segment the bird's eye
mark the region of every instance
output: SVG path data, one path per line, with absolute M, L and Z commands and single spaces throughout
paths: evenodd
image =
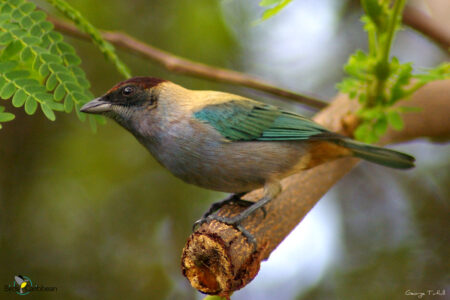
M 134 87 L 128 86 L 122 89 L 122 95 L 127 96 L 129 96 L 134 93 L 135 89 Z

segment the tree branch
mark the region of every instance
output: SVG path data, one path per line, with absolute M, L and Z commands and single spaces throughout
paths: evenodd
M 329 163 L 321 165 L 313 169 L 299 173 L 287 178 L 282 181 L 283 191 L 276 199 L 267 205 L 267 215 L 264 219 L 262 212 L 257 212 L 244 221 L 243 226 L 257 239 L 257 251 L 253 253 L 253 247 L 240 232 L 228 225 L 214 221 L 208 224 L 204 224 L 190 236 L 183 251 L 182 260 L 182 270 L 184 274 L 195 288 L 204 293 L 213 294 L 228 297 L 232 292 L 245 286 L 256 276 L 262 260 L 267 259 L 270 254 L 313 207 L 318 201 L 331 187 L 357 164 L 358 160 L 353 158 L 346 158 Z M 417 91 L 405 105 L 423 108 L 421 112 L 405 114 L 405 129 L 400 132 L 388 132 L 382 143 L 393 143 L 423 137 L 444 139 L 450 137 L 450 80 L 446 80 L 429 84 Z M 351 101 L 344 95 L 339 95 L 332 103 L 315 117 L 315 121 L 337 132 L 346 133 L 348 128 L 354 128 L 353 124 L 346 124 L 345 120 L 353 120 L 347 117 L 357 109 L 357 101 Z M 217 213 L 222 216 L 232 216 L 245 209 L 236 205 L 227 205 Z M 249 200 L 255 200 L 260 198 L 262 194 L 261 189 L 248 194 L 245 198 Z
M 425 14 L 418 9 L 413 7 L 407 4 L 403 12 L 403 17 L 402 19 L 403 23 L 411 27 L 420 32 L 435 42 L 441 47 L 444 51 L 449 52 L 450 46 L 450 30 L 444 26 L 439 22 Z
M 202 63 L 189 60 L 172 54 L 145 43 L 134 38 L 125 33 L 108 31 L 102 31 L 102 37 L 112 44 L 136 55 L 149 59 L 161 65 L 170 71 L 215 81 L 224 82 L 248 87 L 281 97 L 293 100 L 300 103 L 319 109 L 326 107 L 328 103 L 309 96 L 301 95 L 285 89 L 280 88 L 261 79 L 239 72 L 211 66 Z M 68 35 L 81 39 L 90 40 L 88 35 L 78 30 L 75 26 L 70 23 L 48 16 L 48 20 L 54 24 L 56 30 Z

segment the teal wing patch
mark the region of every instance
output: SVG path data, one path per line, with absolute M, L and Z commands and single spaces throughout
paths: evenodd
M 300 140 L 317 139 L 326 139 L 336 135 L 328 131 L 319 125 L 308 119 L 296 114 L 284 111 L 274 106 L 257 102 L 241 100 L 232 100 L 225 103 L 209 105 L 194 113 L 195 118 L 212 126 L 223 136 L 228 139 L 237 141 L 242 140 L 248 141 L 252 140 L 267 141 Z

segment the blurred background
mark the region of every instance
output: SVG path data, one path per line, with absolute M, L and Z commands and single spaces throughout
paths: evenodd
M 180 254 L 193 224 L 213 201 L 221 200 L 225 194 L 205 190 L 183 183 L 163 169 L 129 133 L 110 121 L 94 135 L 87 124 L 79 122 L 75 115 L 57 114 L 57 122 L 49 122 L 40 113 L 27 117 L 22 110 L 7 107 L 16 114 L 16 120 L 6 124 L 0 132 L 0 285 L 12 284 L 14 274 L 29 276 L 35 284 L 58 287 L 57 293 L 43 292 L 28 295 L 36 299 L 203 299 L 203 295 L 192 289 L 180 271 Z M 406 291 L 446 290 L 450 294 L 449 236 L 450 152 L 448 145 L 430 143 L 425 139 L 391 147 L 412 154 L 418 159 L 415 170 L 401 172 L 363 162 L 331 190 L 261 267 L 259 274 L 251 284 L 233 295 L 232 299 L 414 299 L 418 296 L 405 296 Z M 335 84 L 343 78 L 342 66 L 356 48 L 366 49 L 366 38 L 359 20 L 362 13 L 358 1 L 312 0 L 295 0 L 276 17 L 254 26 L 262 11 L 257 0 L 168 0 L 162 1 L 150 0 L 74 0 L 69 2 L 99 28 L 122 31 L 162 49 L 190 59 L 259 76 L 283 87 L 329 99 L 336 94 Z M 123 52 L 119 52 L 134 74 L 166 78 L 192 89 L 211 89 L 231 92 L 265 101 L 311 116 L 313 111 L 303 110 L 301 106 L 244 88 L 197 79 L 168 72 L 157 64 Z M 407 27 L 398 36 L 392 52 L 402 61 L 413 61 L 416 69 L 436 66 L 450 57 L 445 52 Z M 122 78 L 89 42 L 66 38 L 77 49 L 95 95 L 100 95 Z M 449 17 L 450 2 L 434 0 L 442 7 L 434 13 Z M 0 299 L 15 295 L 1 290 Z M 433 9 L 416 1 L 429 14 Z M 46 3 L 35 2 L 53 13 Z

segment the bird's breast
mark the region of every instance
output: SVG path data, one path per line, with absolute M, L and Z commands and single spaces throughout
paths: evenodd
M 173 174 L 186 182 L 214 190 L 233 193 L 249 191 L 263 186 L 266 181 L 274 179 L 278 180 L 294 172 L 294 168 L 306 151 L 304 142 L 271 142 L 249 141 L 228 141 L 209 125 L 192 120 L 179 120 L 166 125 L 165 130 L 161 130 L 159 135 L 155 138 L 153 143 L 145 145 L 157 160 Z

